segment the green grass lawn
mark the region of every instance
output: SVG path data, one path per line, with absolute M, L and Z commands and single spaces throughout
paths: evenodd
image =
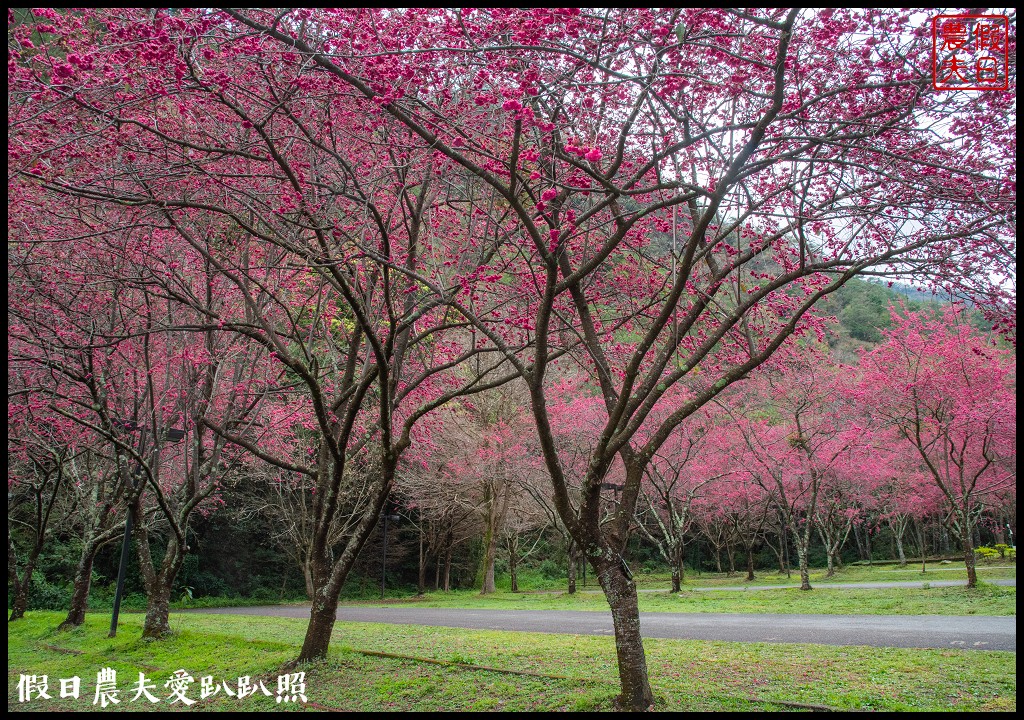
M 952 581 L 966 583 L 966 571 L 962 562 L 929 562 L 925 573 L 921 572 L 921 565 L 912 563 L 902 568 L 897 563 L 876 563 L 872 565 L 848 565 L 838 569 L 832 578 L 826 578 L 826 568 L 812 568 L 809 575 L 812 585 L 871 582 L 915 582 Z M 725 587 L 770 587 L 799 584 L 800 580 L 798 572 L 793 572 L 788 576 L 775 570 L 759 571 L 753 582 L 747 582 L 745 571 L 730 575 L 726 573 L 688 572 L 684 580 L 684 589 Z M 544 577 L 533 571 L 520 572 L 519 584 L 521 592 L 560 591 L 566 589 L 566 579 Z M 997 561 L 980 563 L 977 568 L 980 581 L 1016 578 L 1015 562 Z M 634 569 L 634 578 L 640 590 L 667 590 L 671 589 L 671 578 L 668 572 L 645 573 Z M 582 590 L 597 590 L 598 586 L 592 575 L 585 586 L 581 573 L 577 579 L 577 589 Z M 508 591 L 510 583 L 507 573 L 499 573 L 496 582 L 498 589 Z M 412 595 L 414 590 L 389 590 L 391 594 Z M 370 597 L 375 593 L 371 588 Z
M 809 575 L 812 586 L 816 584 L 901 581 L 928 582 L 937 580 L 966 582 L 966 571 L 962 562 L 928 563 L 926 572 L 922 574 L 920 563 L 911 563 L 902 568 L 896 563 L 878 563 L 871 565 L 848 565 L 837 570 L 834 577 L 826 578 L 826 568 L 812 568 Z M 737 586 L 744 585 L 760 586 L 800 584 L 799 573 L 794 571 L 790 576 L 775 571 L 757 572 L 754 582 L 745 582 L 746 572 L 730 575 L 723 573 L 688 573 L 684 584 L 694 587 Z M 1015 578 L 1015 562 L 996 562 L 979 564 L 977 568 L 980 580 Z M 638 587 L 669 588 L 671 584 L 669 575 L 664 573 L 637 575 Z
M 706 592 L 687 590 L 680 594 L 643 592 L 639 596 L 640 610 L 646 612 L 781 613 L 814 614 L 999 615 L 1016 615 L 1016 588 L 983 584 L 973 590 L 962 587 L 919 589 L 821 589 L 808 592 L 792 589 Z M 602 593 L 588 590 L 571 595 L 559 592 L 515 593 L 503 592 L 482 596 L 475 589 L 391 599 L 386 602 L 432 607 L 487 609 L 582 610 L 605 611 L 609 608 Z M 356 605 L 381 605 L 380 601 L 365 600 L 346 603 Z
M 699 599 L 694 591 L 703 588 L 738 587 L 777 587 L 799 583 L 799 576 L 767 572 L 758 574 L 754 582 L 746 582 L 742 574 L 732 575 L 711 573 L 689 574 L 683 586 L 683 602 L 669 598 L 670 577 L 667 573 L 635 575 L 643 609 L 647 611 L 702 612 L 813 612 L 888 614 L 1015 614 L 1015 592 L 990 589 L 970 595 L 951 589 L 933 588 L 928 591 L 894 589 L 860 595 L 844 589 L 842 598 L 824 599 L 817 593 L 806 594 L 783 591 L 769 598 L 748 596 L 739 592 L 715 591 L 715 598 Z M 497 579 L 498 592 L 490 601 L 506 609 L 521 601 L 523 608 L 552 609 L 604 609 L 603 601 L 592 597 L 601 591 L 592 580 L 585 586 L 581 577 L 577 583 L 578 596 L 555 599 L 539 597 L 535 594 L 565 594 L 565 580 L 544 578 L 535 573 L 521 574 L 519 594 L 511 594 L 507 575 Z M 922 576 L 919 565 L 901 568 L 894 564 L 843 567 L 833 578 L 825 579 L 825 568 L 813 569 L 810 576 L 813 587 L 822 587 L 842 583 L 901 581 L 928 582 L 941 580 L 967 582 L 962 565 L 936 563 Z M 388 601 L 435 602 L 439 606 L 479 607 L 476 590 L 430 593 L 419 599 L 412 588 L 388 589 Z M 177 600 L 171 604 L 175 608 L 225 607 L 301 603 L 306 601 L 216 597 L 202 597 L 184 602 Z M 979 566 L 980 581 L 1015 578 L 1015 566 L 996 563 Z M 342 595 L 343 603 L 374 604 L 379 599 L 378 586 L 361 594 L 354 587 L 346 587 Z M 145 596 L 136 594 L 127 596 L 123 610 L 145 610 Z M 109 611 L 110 598 L 90 600 L 90 609 L 100 612 Z M 775 606 L 793 609 L 770 609 Z
M 374 711 L 609 710 L 617 688 L 613 639 L 608 638 L 338 622 L 328 662 L 305 668 L 307 708 Z M 804 703 L 845 709 L 1005 711 L 1015 710 L 1015 653 L 956 650 L 919 650 L 688 641 L 650 639 L 645 642 L 652 684 L 662 711 L 793 709 L 780 703 Z M 187 695 L 198 700 L 201 675 L 235 686 L 239 676 L 261 677 L 273 694 L 281 665 L 296 656 L 307 624 L 302 620 L 215 615 L 171 614 L 176 636 L 160 642 L 140 641 L 142 615 L 124 614 L 117 639 L 106 638 L 110 615 L 92 614 L 83 628 L 62 634 L 52 629 L 63 619 L 61 613 L 35 612 L 9 626 L 9 709 L 61 711 L 91 710 L 97 671 L 106 666 L 117 670 L 122 703 L 107 710 L 172 710 L 164 684 L 174 671 L 185 668 L 196 681 Z M 299 709 L 299 705 L 276 703 L 273 697 L 226 698 L 222 690 L 191 709 L 257 711 Z M 18 704 L 17 684 L 20 674 L 48 675 L 51 699 Z M 140 671 L 155 685 L 160 704 L 129 702 Z M 81 698 L 59 700 L 60 678 L 82 677 Z M 406 658 L 383 657 L 372 653 L 401 654 Z

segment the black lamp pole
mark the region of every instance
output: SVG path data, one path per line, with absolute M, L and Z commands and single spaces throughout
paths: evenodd
M 110 628 L 108 637 L 115 638 L 129 554 L 131 533 L 133 528 L 133 515 L 132 508 L 129 504 L 125 525 L 125 531 L 123 539 Z M 140 430 L 140 455 L 144 449 L 146 428 L 131 421 L 119 421 L 117 425 L 129 431 Z M 185 437 L 185 431 L 174 428 L 169 428 L 160 439 L 170 442 L 178 442 Z M 133 491 L 138 488 L 138 482 L 142 474 L 142 464 L 139 462 L 133 475 L 132 482 Z

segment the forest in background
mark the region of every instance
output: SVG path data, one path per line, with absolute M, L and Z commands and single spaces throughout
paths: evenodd
M 280 531 L 280 519 L 272 510 L 281 498 L 260 481 L 240 475 L 222 490 L 223 510 L 197 517 L 189 527 L 190 551 L 183 565 L 175 599 L 230 598 L 270 602 L 308 598 L 301 565 L 288 551 L 294 540 Z M 895 310 L 934 312 L 944 306 L 940 300 L 905 286 L 854 279 L 822 303 L 820 314 L 836 318 L 826 326 L 826 341 L 834 360 L 855 364 L 860 353 L 878 346 Z M 383 567 L 388 595 L 411 595 L 420 589 L 420 519 L 418 509 L 407 507 L 399 497 L 389 511 L 399 519 L 388 525 L 387 563 L 382 563 L 383 524 L 367 542 L 344 589 L 343 598 L 379 598 Z M 426 589 L 444 588 L 446 567 L 451 589 L 480 588 L 483 581 L 484 497 L 467 498 L 462 525 L 450 544 L 451 555 L 446 564 L 446 548 L 432 548 L 426 563 Z M 75 569 L 81 549 L 80 533 L 72 526 L 57 526 L 40 555 L 28 606 L 33 609 L 65 610 L 70 600 Z M 529 591 L 531 582 L 547 587 L 564 587 L 572 565 L 564 535 L 552 526 L 533 527 L 518 540 L 519 547 L 530 552 L 519 560 L 520 589 Z M 838 556 L 844 564 L 899 560 L 893 533 L 876 518 L 869 517 L 853 526 Z M 739 579 L 746 571 L 745 560 L 708 540 L 698 529 L 692 530 L 686 565 L 692 573 L 733 571 Z M 101 611 L 112 604 L 121 543 L 112 541 L 97 554 L 90 605 Z M 639 532 L 633 538 L 628 562 L 638 572 L 670 574 L 672 569 L 651 541 Z M 956 541 L 936 517 L 923 528 L 926 556 L 959 560 Z M 32 545 L 30 497 L 14 497 L 12 527 L 17 547 Z M 131 556 L 126 581 L 126 608 L 143 609 L 147 601 L 135 557 Z M 1010 541 L 1001 525 L 1009 519 L 1015 528 L 1015 511 L 979 527 L 978 545 L 993 546 Z M 778 557 L 766 543 L 760 543 L 753 557 L 756 572 L 779 572 Z M 499 587 L 510 589 L 508 545 L 496 557 L 495 570 Z M 811 545 L 810 566 L 825 567 L 828 553 L 819 537 Z M 919 538 L 908 537 L 907 557 L 920 556 Z M 979 332 L 986 329 L 985 319 L 977 312 L 968 315 Z M 789 547 L 789 570 L 795 570 L 796 552 Z M 580 563 L 575 571 L 581 587 L 585 570 Z

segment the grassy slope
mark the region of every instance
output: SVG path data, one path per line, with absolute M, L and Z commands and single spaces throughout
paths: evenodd
M 307 696 L 314 708 L 357 710 L 608 710 L 617 686 L 612 638 L 339 623 L 335 630 L 332 654 L 328 663 L 308 669 Z M 950 650 L 919 650 L 647 640 L 651 680 L 663 711 L 784 709 L 770 701 L 813 703 L 845 708 L 896 710 L 1015 710 L 1015 653 Z M 157 643 L 139 641 L 141 615 L 124 615 L 118 638 L 106 639 L 108 617 L 93 614 L 84 627 L 69 633 L 53 632 L 62 615 L 40 612 L 9 626 L 9 708 L 28 710 L 90 710 L 96 672 L 107 665 L 117 669 L 123 702 L 117 709 L 143 709 L 129 690 L 141 671 L 157 685 L 160 698 L 169 694 L 162 685 L 174 670 L 185 667 L 196 679 L 209 673 L 219 681 L 244 675 L 266 675 L 266 685 L 274 692 L 280 664 L 296 656 L 305 628 L 305 621 L 237 616 L 173 615 L 176 637 Z M 51 691 L 59 687 L 58 679 L 78 675 L 83 679 L 81 700 L 34 700 L 19 707 L 16 687 L 19 673 L 48 674 Z M 297 708 L 276 704 L 273 698 L 230 699 L 220 694 L 193 709 L 262 711 Z M 493 668 L 498 671 L 375 656 L 365 652 L 384 652 Z M 175 709 L 163 702 L 149 709 Z M 198 686 L 189 695 L 198 698 Z
M 760 573 L 753 583 L 745 583 L 741 576 L 706 574 L 689 576 L 680 595 L 669 594 L 670 581 L 667 575 L 637 575 L 641 611 L 648 612 L 692 612 L 953 615 L 1016 615 L 1016 588 L 984 584 L 986 579 L 1015 578 L 1015 566 L 983 566 L 979 568 L 982 584 L 973 592 L 961 587 L 919 589 L 909 588 L 863 589 L 829 588 L 828 584 L 879 581 L 965 581 L 963 567 L 937 564 L 922 576 L 919 567 L 903 568 L 893 565 L 876 565 L 871 567 L 853 566 L 842 569 L 833 579 L 825 579 L 825 569 L 813 570 L 810 581 L 818 590 L 810 592 L 775 587 L 794 583 L 793 579 L 774 573 Z M 519 583 L 524 592 L 512 594 L 498 582 L 499 592 L 483 598 L 476 590 L 429 593 L 421 597 L 408 594 L 387 601 L 399 603 L 412 603 L 426 607 L 575 610 L 605 611 L 608 605 L 593 583 L 585 587 L 579 581 L 576 595 L 570 596 L 564 592 L 564 583 L 528 577 Z M 773 589 L 753 591 L 702 590 L 727 586 Z M 348 604 L 381 604 L 376 597 L 352 601 Z
M 839 583 L 912 581 L 912 582 L 953 581 L 966 583 L 966 571 L 962 563 L 928 564 L 926 572 L 922 574 L 920 564 L 911 563 L 903 569 L 896 564 L 877 564 L 870 566 L 846 566 L 836 571 L 834 578 L 827 578 L 825 568 L 811 568 L 809 575 L 812 585 L 823 585 Z M 697 587 L 752 585 L 758 586 L 799 584 L 799 575 L 794 571 L 791 576 L 774 572 L 757 572 L 755 580 L 751 583 L 745 582 L 745 572 L 730 576 L 716 573 L 704 573 L 698 576 L 691 573 L 686 577 L 686 584 Z M 1005 562 L 987 565 L 979 564 L 977 568 L 980 580 L 1015 578 L 1015 564 Z M 640 586 L 670 586 L 668 575 L 641 575 L 638 579 Z
M 1016 588 L 984 585 L 972 591 L 962 588 L 833 590 L 821 589 L 807 593 L 796 589 L 775 589 L 759 591 L 721 591 L 709 592 L 685 591 L 678 595 L 667 593 L 640 593 L 640 611 L 647 612 L 781 613 L 820 614 L 991 615 L 1016 615 Z M 550 592 L 514 594 L 503 592 L 481 597 L 477 591 L 459 591 L 398 599 L 389 602 L 431 607 L 555 610 L 581 610 L 606 611 L 608 607 L 602 594 L 588 591 L 573 595 Z M 380 604 L 380 601 L 358 601 L 349 604 Z

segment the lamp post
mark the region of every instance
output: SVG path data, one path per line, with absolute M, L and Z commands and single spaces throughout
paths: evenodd
M 385 596 L 386 568 L 387 536 L 388 521 L 397 522 L 400 516 L 396 515 L 381 514 L 381 518 L 383 521 L 383 543 L 382 562 L 381 585 L 381 599 L 384 600 Z
M 112 638 L 116 636 L 116 632 L 120 606 L 123 594 L 124 579 L 126 574 L 130 544 L 130 539 L 133 527 L 133 513 L 129 505 L 125 525 L 125 531 L 123 539 L 110 628 L 108 637 Z M 116 425 L 126 430 L 132 431 L 139 430 L 140 434 L 139 446 L 141 455 L 145 445 L 145 434 L 146 428 L 131 421 L 115 421 Z M 168 428 L 159 439 L 169 442 L 180 442 L 185 436 L 185 431 L 174 428 Z M 138 480 L 142 473 L 142 465 L 139 461 L 132 479 L 133 490 L 138 488 Z

